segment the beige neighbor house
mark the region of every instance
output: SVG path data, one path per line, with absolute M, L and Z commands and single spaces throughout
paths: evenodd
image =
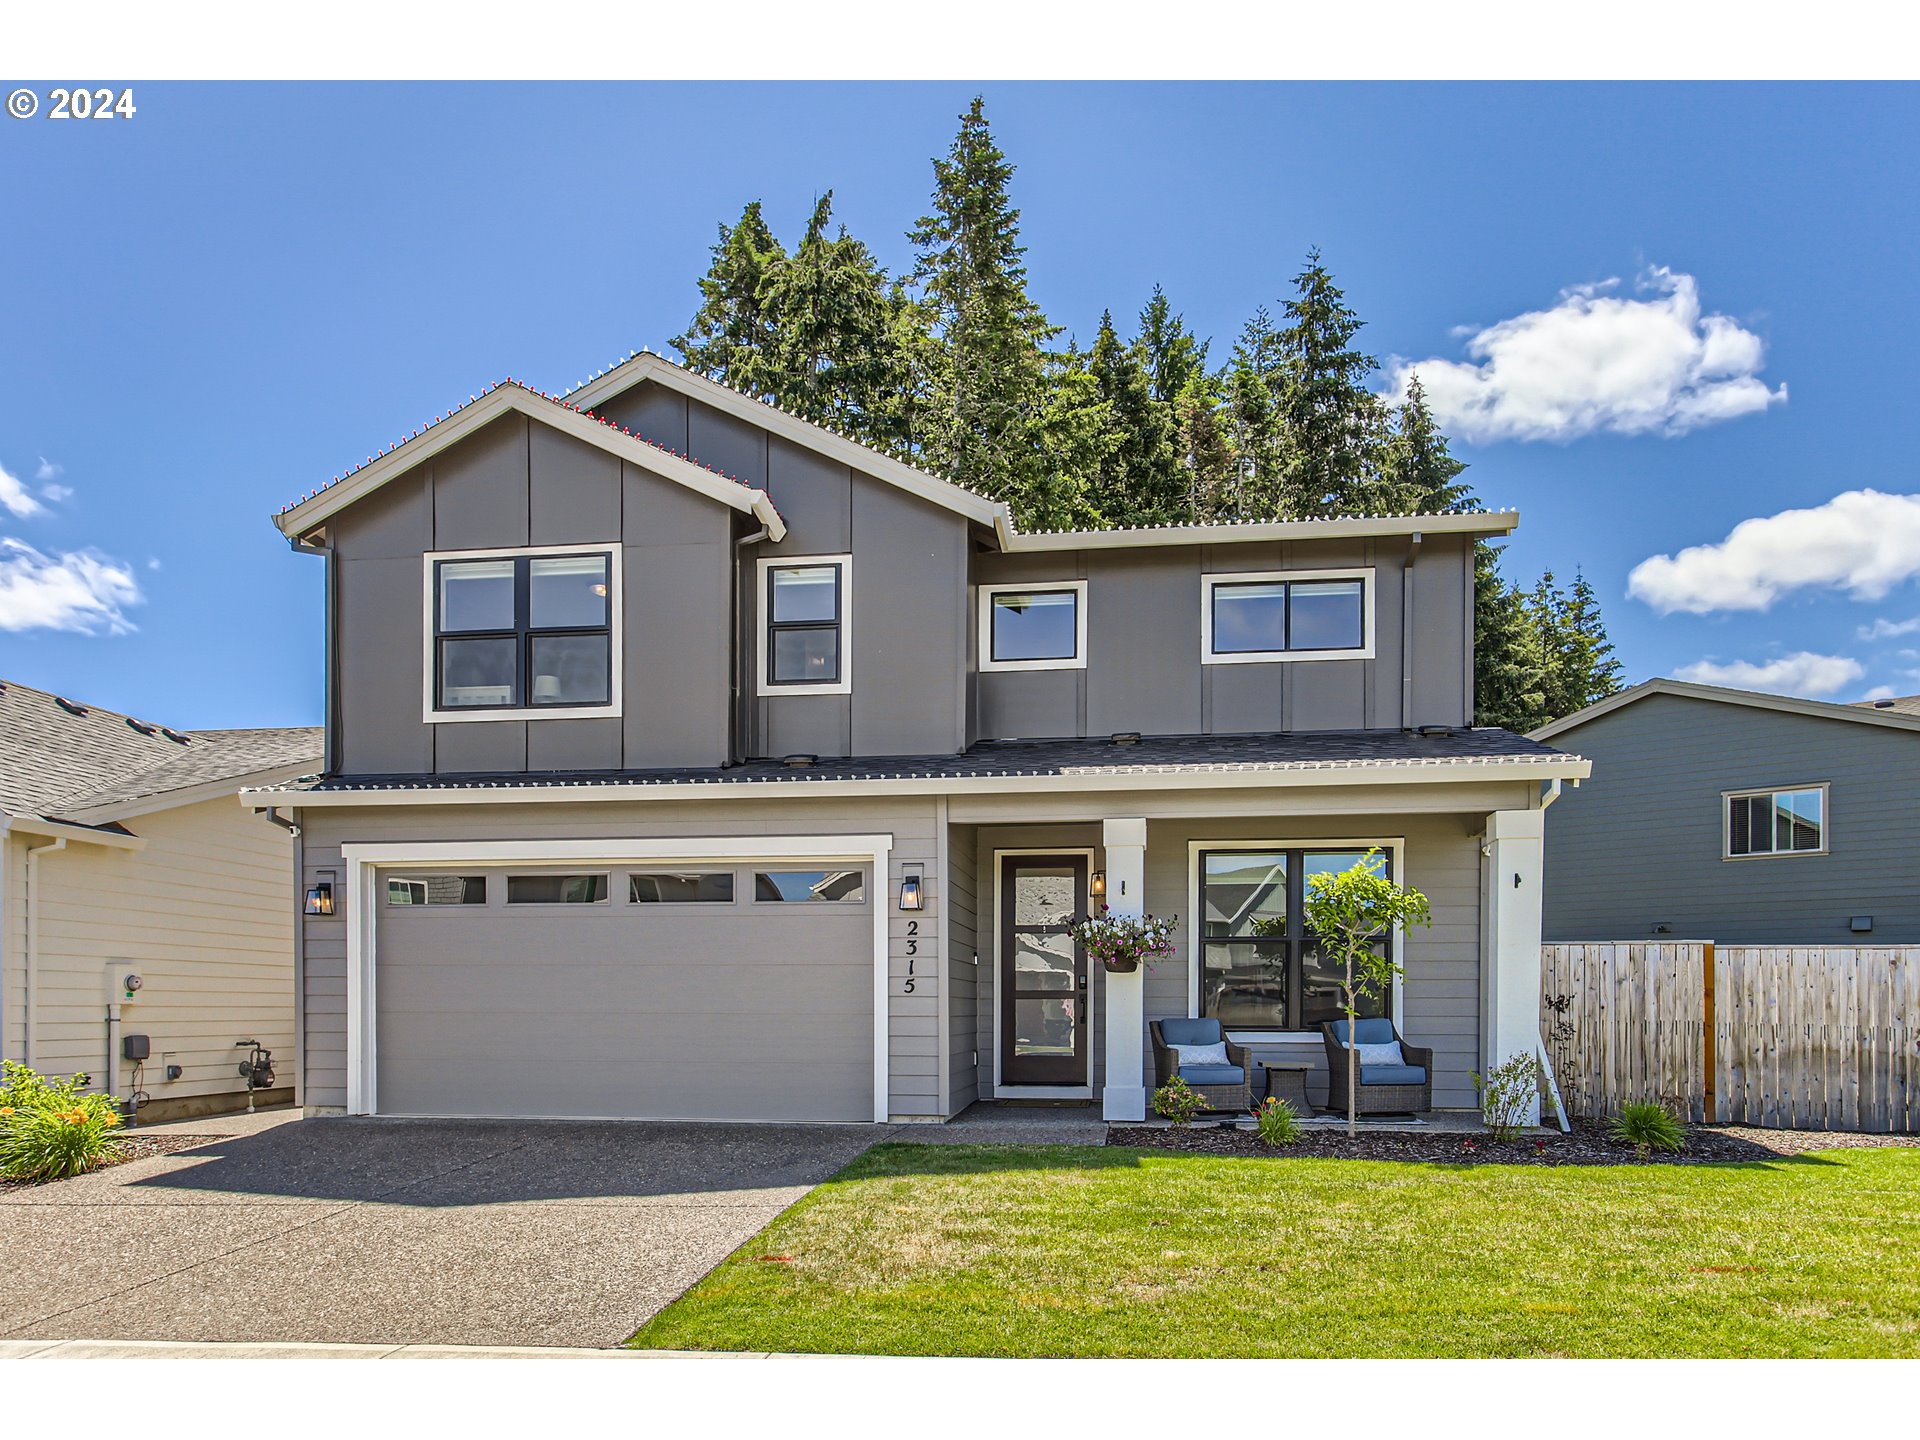
M 0 684 L 0 1054 L 50 1074 L 87 1073 L 93 1086 L 125 1099 L 143 1093 L 140 1119 L 153 1120 L 243 1108 L 248 1098 L 237 1041 L 256 1040 L 275 1052 L 278 1079 L 255 1103 L 294 1099 L 294 851 L 291 830 L 235 800 L 240 787 L 288 780 L 319 769 L 322 744 L 318 728 L 179 731 L 6 681 Z
M 1181 1060 L 1181 1072 L 1228 1070 L 1254 1094 L 1275 1078 L 1327 1103 L 1326 1032 L 1339 1013 L 1330 966 L 1301 923 L 1306 881 L 1372 852 L 1434 900 L 1435 925 L 1395 939 L 1405 976 L 1368 1008 L 1427 1060 L 1361 1065 L 1361 1084 L 1431 1091 L 1433 1109 L 1473 1106 L 1472 1071 L 1539 1046 L 1541 853 L 1545 807 L 1586 760 L 1473 721 L 1473 544 L 1514 528 L 1509 512 L 1070 532 L 1021 533 L 1005 507 L 645 353 L 562 399 L 504 382 L 274 518 L 284 537 L 327 569 L 327 762 L 319 779 L 250 789 L 247 801 L 301 825 L 303 1105 L 364 1115 L 826 1121 L 946 1120 L 978 1100 L 1053 1099 L 1120 1121 L 1143 1118 L 1159 1062 L 1148 1027 L 1221 1031 L 1272 1070 Z M 1100 907 L 1178 917 L 1175 954 L 1144 971 L 1108 973 L 1076 943 L 1071 921 Z

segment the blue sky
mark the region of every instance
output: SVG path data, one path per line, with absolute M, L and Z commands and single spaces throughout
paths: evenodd
M 1157 281 L 1221 357 L 1255 304 L 1277 305 L 1308 246 L 1318 245 L 1364 317 L 1371 351 L 1417 364 L 1450 406 L 1481 497 L 1524 513 L 1506 563 L 1516 577 L 1583 567 L 1597 587 L 1630 679 L 1680 673 L 1844 699 L 1920 687 L 1920 544 L 1905 344 L 1920 325 L 1920 277 L 1909 252 L 1920 214 L 1920 103 L 1913 88 L 1863 85 L 935 85 L 137 86 L 131 121 L 0 120 L 0 472 L 0 675 L 184 726 L 307 723 L 321 714 L 320 562 L 289 553 L 267 514 L 505 374 L 557 390 L 642 344 L 662 348 L 689 318 L 716 224 L 758 197 L 783 236 L 796 235 L 814 194 L 832 187 L 838 216 L 896 268 L 958 114 L 977 87 L 1013 162 L 1034 293 L 1053 321 L 1088 339 L 1104 307 L 1131 316 Z

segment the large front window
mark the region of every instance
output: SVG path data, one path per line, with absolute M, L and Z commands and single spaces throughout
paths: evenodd
M 1304 922 L 1303 898 L 1310 876 L 1346 870 L 1364 858 L 1365 850 L 1215 849 L 1199 853 L 1200 953 L 1199 1014 L 1219 1019 L 1228 1030 L 1308 1031 L 1342 1016 L 1338 970 L 1320 951 Z M 1362 1016 L 1383 1016 L 1389 1012 L 1386 995 L 1362 1002 Z
M 1737 793 L 1726 796 L 1726 857 L 1733 858 L 1774 855 L 1823 853 L 1826 849 L 1826 788 L 1822 785 L 1789 790 Z
M 1345 572 L 1315 571 L 1203 576 L 1203 662 L 1208 664 L 1321 659 L 1371 658 L 1373 651 L 1372 570 Z
M 585 553 L 488 555 L 470 558 L 440 557 L 433 561 L 434 709 L 443 712 L 549 710 L 560 711 L 609 706 L 613 701 L 614 631 L 613 560 L 609 551 Z

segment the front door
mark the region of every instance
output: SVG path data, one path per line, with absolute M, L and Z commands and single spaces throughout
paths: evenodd
M 1006 856 L 1003 860 L 1000 928 L 1001 1082 L 1006 1085 L 1085 1086 L 1088 1082 L 1087 1029 L 1088 983 L 1085 953 L 1070 931 L 1074 922 L 1086 915 L 1087 861 L 1081 856 Z

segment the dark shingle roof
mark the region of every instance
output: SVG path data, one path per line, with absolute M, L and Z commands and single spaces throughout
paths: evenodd
M 800 767 L 777 760 L 760 760 L 725 768 L 436 775 L 342 775 L 297 788 L 321 792 L 355 791 L 512 789 L 543 787 L 778 782 L 803 784 L 836 781 L 1114 775 L 1172 772 L 1234 772 L 1387 765 L 1416 767 L 1517 762 L 1550 762 L 1566 758 L 1565 753 L 1502 729 L 1465 729 L 1430 735 L 1381 730 L 1221 736 L 1149 736 L 1129 745 L 1103 738 L 980 742 L 958 755 L 821 759 Z
M 306 762 L 318 770 L 324 749 L 318 727 L 242 730 L 179 731 L 94 706 L 68 701 L 41 690 L 11 682 L 0 682 L 0 809 L 15 814 L 60 815 Z

